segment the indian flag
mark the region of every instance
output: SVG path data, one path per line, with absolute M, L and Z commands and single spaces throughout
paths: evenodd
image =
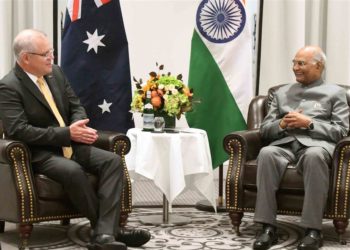
M 230 132 L 246 129 L 246 117 L 249 103 L 253 96 L 252 69 L 252 39 L 247 20 L 244 0 L 203 0 L 199 2 L 196 15 L 196 23 L 192 38 L 190 64 L 189 77 L 189 86 L 193 88 L 194 94 L 199 103 L 194 105 L 192 112 L 188 112 L 186 116 L 189 126 L 202 129 L 206 131 L 208 135 L 212 159 L 213 168 L 218 166 L 229 158 L 223 148 L 223 138 Z

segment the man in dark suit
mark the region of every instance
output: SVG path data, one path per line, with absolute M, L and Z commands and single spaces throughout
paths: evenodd
M 0 82 L 0 115 L 7 137 L 25 142 L 31 148 L 33 168 L 35 172 L 44 174 L 63 185 L 75 207 L 90 220 L 92 231 L 92 238 L 88 249 L 127 249 L 127 245 L 139 246 L 147 242 L 150 238 L 150 234 L 142 230 L 119 230 L 120 202 L 123 171 L 121 159 L 118 155 L 91 146 L 96 140 L 98 136 L 95 129 L 88 127 L 89 120 L 84 110 L 60 68 L 52 64 L 53 56 L 53 50 L 49 41 L 45 34 L 37 30 L 29 29 L 19 33 L 14 40 L 13 48 L 17 60 L 14 69 L 7 74 Z M 93 189 L 87 178 L 85 171 L 99 175 L 99 184 L 97 194 Z
M 322 78 L 322 73 L 325 67 L 326 57 L 320 48 L 315 46 L 307 46 L 298 51 L 293 61 L 293 70 L 296 77 L 297 83 L 285 85 L 276 91 L 268 113 L 261 126 L 260 131 L 263 138 L 270 141 L 270 145 L 263 148 L 258 155 L 257 187 L 258 191 L 257 196 L 254 220 L 263 224 L 263 231 L 253 244 L 253 249 L 264 250 L 277 243 L 276 222 L 277 205 L 276 195 L 280 182 L 289 163 L 294 164 L 299 172 L 303 177 L 305 193 L 301 219 L 301 224 L 305 229 L 305 236 L 298 246 L 298 250 L 319 249 L 322 245 L 322 220 L 329 187 L 329 168 L 335 145 L 340 139 L 347 135 L 349 128 L 349 110 L 345 90 L 341 87 L 334 84 L 325 84 Z

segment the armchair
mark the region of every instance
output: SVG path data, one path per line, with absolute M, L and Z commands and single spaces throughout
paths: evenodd
M 33 223 L 38 223 L 43 221 L 60 220 L 63 225 L 69 224 L 69 219 L 74 218 L 83 217 L 73 207 L 60 184 L 41 174 L 33 174 L 31 167 L 31 162 L 29 149 L 23 142 L 3 139 L 3 130 L 1 120 L 0 121 L 0 198 L 1 202 L 0 209 L 0 233 L 3 233 L 5 228 L 5 221 L 17 223 L 20 237 L 19 249 L 25 249 L 33 228 Z M 131 195 L 131 183 L 124 157 L 130 151 L 130 142 L 127 136 L 123 134 L 103 131 L 99 131 L 99 138 L 94 145 L 100 148 L 119 154 L 122 158 L 124 167 L 123 188 L 121 201 L 120 225 L 125 227 L 128 215 L 131 211 L 132 200 Z M 97 177 L 91 174 L 87 174 L 92 184 L 97 187 Z
M 229 164 L 226 181 L 226 207 L 236 233 L 240 235 L 239 228 L 244 212 L 254 212 L 257 189 L 256 186 L 256 180 L 257 164 L 256 159 L 261 148 L 267 144 L 260 138 L 259 128 L 263 120 L 267 113 L 275 92 L 281 85 L 269 89 L 267 96 L 257 96 L 251 102 L 249 107 L 247 123 L 248 127 L 247 130 L 230 133 L 225 137 L 223 142 L 225 150 L 229 155 Z M 348 224 L 350 205 L 350 137 L 348 136 L 337 143 L 333 156 L 333 160 L 330 172 L 330 183 L 328 199 L 324 215 L 324 218 L 333 219 L 335 230 L 339 237 L 339 241 L 343 244 L 347 243 L 342 238 Z M 291 215 L 300 215 L 302 210 L 304 191 L 302 176 L 298 174 L 294 165 L 288 166 L 280 185 L 280 188 L 277 193 L 278 214 Z M 346 89 L 348 103 L 350 106 L 350 86 L 340 85 Z

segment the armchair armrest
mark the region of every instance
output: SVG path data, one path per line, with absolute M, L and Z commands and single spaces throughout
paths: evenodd
M 0 200 L 2 201 L 2 205 L 0 209 L 0 213 L 3 219 L 18 222 L 18 218 L 22 218 L 20 222 L 26 222 L 27 219 L 34 216 L 36 208 L 34 206 L 36 198 L 36 191 L 33 182 L 33 176 L 30 161 L 30 154 L 26 145 L 22 142 L 4 139 L 0 139 L 0 174 L 1 178 L 0 187 Z
M 230 154 L 234 151 L 238 150 L 239 145 L 239 149 L 243 152 L 241 152 L 242 159 L 249 160 L 256 159 L 257 156 L 259 152 L 263 145 L 263 143 L 261 139 L 260 133 L 258 129 L 253 129 L 255 130 L 251 130 L 239 131 L 228 134 L 224 139 L 224 148 L 226 152 Z
M 334 217 L 341 218 L 349 218 L 350 208 L 349 202 L 350 198 L 350 185 L 349 187 L 350 179 L 350 167 L 349 169 L 350 161 L 350 137 L 348 136 L 339 141 L 336 146 L 333 156 L 331 175 L 331 180 L 329 194 L 330 199 L 332 199 L 331 204 L 332 204 L 331 208 L 335 210 L 330 212 L 336 216 Z
M 244 165 L 247 160 L 252 160 L 256 158 L 262 145 L 260 134 L 258 128 L 253 130 L 239 131 L 227 135 L 224 139 L 224 148 L 229 155 L 229 163 L 226 180 L 226 207 L 228 211 L 234 211 L 243 212 L 243 200 L 244 192 L 240 192 L 243 188 Z
M 98 138 L 94 145 L 95 146 L 99 148 L 113 152 L 123 157 L 124 156 L 130 151 L 131 144 L 129 139 L 125 134 L 109 131 L 98 131 Z

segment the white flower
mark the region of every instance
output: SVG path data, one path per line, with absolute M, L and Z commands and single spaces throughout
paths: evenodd
M 175 89 L 175 85 L 171 84 L 166 86 L 165 85 L 165 90 L 168 91 L 173 91 Z
M 158 87 L 158 89 L 164 89 L 164 85 L 163 84 L 159 84 Z
M 175 88 L 171 90 L 172 94 L 174 95 L 178 94 L 178 90 Z

